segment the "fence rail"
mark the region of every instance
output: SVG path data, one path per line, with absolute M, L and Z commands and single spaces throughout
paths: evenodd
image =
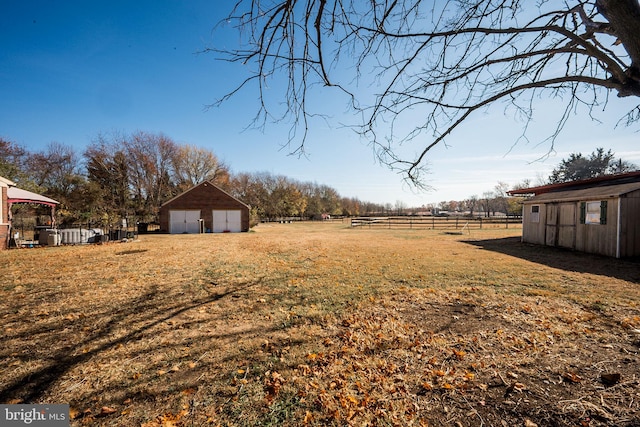
M 522 218 L 518 216 L 500 217 L 489 217 L 491 218 L 475 217 L 472 218 L 455 216 L 449 217 L 408 217 L 359 217 L 351 218 L 351 227 L 369 228 L 406 229 L 456 230 L 468 229 L 499 228 L 507 228 L 511 227 L 515 228 L 521 225 Z

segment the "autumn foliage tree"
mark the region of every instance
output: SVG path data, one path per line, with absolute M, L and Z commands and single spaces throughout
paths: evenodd
M 565 108 L 547 131 L 551 145 L 571 116 L 577 112 L 589 118 L 610 101 L 609 94 L 625 97 L 640 97 L 640 5 L 637 0 L 583 0 L 524 2 L 520 0 L 464 0 L 435 2 L 420 0 L 238 0 L 223 25 L 236 27 L 245 37 L 239 49 L 211 49 L 227 60 L 247 65 L 248 77 L 221 99 L 221 103 L 246 87 L 256 88 L 261 103 L 255 121 L 260 127 L 271 120 L 292 123 L 291 142 L 302 151 L 311 123 L 320 112 L 313 98 L 323 88 L 330 88 L 344 95 L 349 109 L 354 112 L 356 130 L 375 147 L 379 160 L 391 167 L 403 171 L 410 180 L 419 183 L 428 153 L 434 147 L 443 143 L 473 115 L 495 104 L 512 112 L 522 123 L 522 138 L 526 138 L 538 99 L 555 98 Z M 637 104 L 621 120 L 629 125 L 640 119 L 640 108 Z M 283 90 L 273 91 L 269 87 L 283 85 Z
M 167 200 L 206 180 L 211 181 L 250 206 L 254 226 L 262 219 L 315 218 L 322 214 L 345 215 L 380 213 L 384 211 L 383 205 L 340 196 L 337 190 L 327 185 L 310 182 L 301 182 L 283 175 L 261 172 L 232 174 L 227 166 L 210 150 L 190 145 L 181 145 L 161 133 L 136 132 L 132 134 L 98 134 L 80 155 L 70 146 L 59 143 L 50 143 L 45 150 L 32 152 L 12 142 L 0 140 L 0 175 L 18 182 L 19 186 L 51 197 L 61 202 L 58 212 L 58 224 L 64 227 L 79 223 L 112 228 L 121 226 L 123 219 L 145 222 L 156 222 L 159 207 Z

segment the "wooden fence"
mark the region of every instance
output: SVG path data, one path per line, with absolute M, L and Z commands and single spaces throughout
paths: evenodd
M 489 228 L 520 228 L 522 224 L 522 219 L 520 216 L 498 217 L 471 217 L 473 218 L 456 216 L 446 217 L 428 217 L 406 216 L 400 216 L 398 217 L 359 217 L 351 218 L 351 227 L 369 228 L 372 229 L 376 228 L 399 229 L 419 229 L 442 230 L 465 230 Z

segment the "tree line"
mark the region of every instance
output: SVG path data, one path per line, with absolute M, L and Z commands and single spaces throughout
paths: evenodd
M 179 144 L 163 134 L 142 132 L 130 134 L 98 135 L 80 154 L 71 146 L 55 142 L 49 144 L 45 150 L 32 152 L 13 142 L 0 138 L 0 175 L 14 181 L 21 188 L 45 195 L 60 202 L 57 212 L 57 222 L 62 226 L 81 223 L 104 227 L 119 224 L 122 218 L 132 218 L 141 222 L 156 222 L 161 204 L 205 180 L 209 180 L 230 194 L 249 205 L 253 222 L 286 218 L 319 218 L 323 215 L 396 215 L 451 212 L 462 213 L 472 216 L 491 216 L 496 214 L 519 215 L 521 211 L 521 199 L 508 196 L 508 190 L 533 187 L 531 180 L 526 179 L 512 186 L 500 181 L 492 190 L 457 201 L 451 200 L 419 207 L 408 207 L 402 201 L 382 204 L 363 201 L 353 197 L 343 197 L 332 187 L 314 182 L 303 182 L 267 172 L 235 173 L 210 150 L 187 144 Z M 599 148 L 587 156 L 576 152 L 561 161 L 548 178 L 538 178 L 535 186 L 638 170 L 636 165 L 616 157 L 612 151 Z
M 133 218 L 141 222 L 157 222 L 159 208 L 163 203 L 199 183 L 208 180 L 250 206 L 253 221 L 291 217 L 312 218 L 324 215 L 355 215 L 379 213 L 385 210 L 385 205 L 362 201 L 356 198 L 342 197 L 333 187 L 313 182 L 301 182 L 287 177 L 266 172 L 235 173 L 210 150 L 187 144 L 179 144 L 161 133 L 136 132 L 131 134 L 99 134 L 80 154 L 71 146 L 56 142 L 50 143 L 45 150 L 33 152 L 16 143 L 0 138 L 0 175 L 12 180 L 21 188 L 47 196 L 61 202 L 56 212 L 58 224 L 62 226 L 81 223 L 109 227 L 120 222 L 122 218 Z

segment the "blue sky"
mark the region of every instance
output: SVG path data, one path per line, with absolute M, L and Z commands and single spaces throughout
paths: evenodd
M 99 133 L 144 131 L 164 134 L 176 141 L 210 149 L 236 172 L 268 171 L 300 180 L 330 185 L 343 195 L 381 203 L 396 203 L 399 199 L 409 206 L 449 200 L 459 200 L 491 190 L 499 180 L 511 184 L 527 179 L 546 178 L 555 165 L 572 152 L 588 153 L 601 146 L 634 163 L 640 164 L 639 128 L 615 127 L 616 122 L 637 100 L 620 100 L 613 95 L 606 110 L 598 116 L 602 123 L 594 123 L 582 117 L 574 117 L 557 141 L 552 153 L 549 144 L 537 144 L 545 135 L 537 135 L 536 126 L 552 123 L 559 112 L 557 105 L 545 100 L 539 101 L 530 142 L 513 145 L 519 135 L 519 127 L 499 106 L 475 116 L 448 140 L 448 146 L 437 147 L 430 156 L 430 175 L 425 179 L 435 190 L 421 193 L 405 183 L 402 176 L 377 163 L 370 147 L 352 132 L 340 127 L 338 123 L 353 121 L 353 117 L 344 116 L 347 107 L 338 107 L 330 125 L 314 123 L 306 145 L 307 157 L 290 156 L 282 144 L 287 141 L 288 127 L 283 125 L 268 126 L 263 132 L 247 128 L 257 110 L 257 93 L 246 90 L 219 108 L 204 108 L 228 92 L 246 75 L 244 67 L 216 60 L 213 54 L 198 53 L 208 46 L 235 48 L 239 36 L 231 30 L 213 30 L 233 2 L 196 0 L 186 1 L 4 1 L 0 5 L 0 136 L 37 152 L 54 141 L 74 146 L 80 153 Z M 329 92 L 318 94 L 318 102 L 333 98 Z

